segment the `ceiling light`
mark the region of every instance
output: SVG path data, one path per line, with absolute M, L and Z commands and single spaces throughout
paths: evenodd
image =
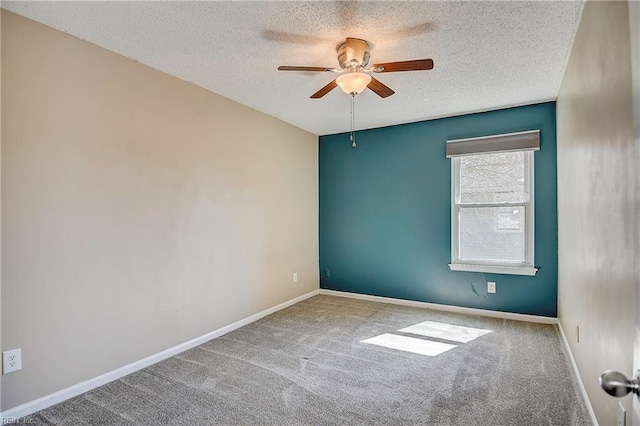
M 363 72 L 351 72 L 344 74 L 340 75 L 335 81 L 345 93 L 350 94 L 358 94 L 362 92 L 372 80 L 371 76 Z

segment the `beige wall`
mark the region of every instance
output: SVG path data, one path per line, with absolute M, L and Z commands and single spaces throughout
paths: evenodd
M 559 315 L 595 413 L 601 425 L 616 425 L 618 400 L 607 396 L 598 386 L 598 377 L 606 369 L 616 369 L 630 376 L 633 372 L 634 319 L 636 308 L 635 288 L 637 279 L 637 260 L 640 254 L 636 240 L 638 189 L 636 185 L 638 162 L 633 130 L 631 59 L 628 6 L 626 2 L 589 2 L 585 6 L 557 103 L 558 157 L 559 269 Z M 622 400 L 630 414 L 632 398 L 628 397 Z M 576 343 L 576 328 L 580 325 L 580 343 Z
M 108 51 L 5 11 L 2 15 L 2 350 L 22 347 L 23 371 L 2 377 L 2 406 L 5 410 L 140 359 L 318 288 L 318 145 L 317 136 Z M 299 283 L 292 283 L 292 272 L 299 272 Z

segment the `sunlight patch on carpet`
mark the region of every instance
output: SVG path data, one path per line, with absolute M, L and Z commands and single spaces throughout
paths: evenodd
M 455 345 L 398 335 L 386 333 L 363 341 L 361 342 L 384 347 L 428 356 L 436 356 L 456 347 Z
M 448 340 L 464 343 L 469 342 L 479 337 L 492 332 L 492 330 L 481 329 L 438 322 L 428 321 L 423 322 L 398 330 L 399 332 L 414 334 L 422 336 Z

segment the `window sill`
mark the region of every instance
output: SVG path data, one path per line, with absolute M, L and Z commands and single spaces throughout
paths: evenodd
M 484 273 L 505 274 L 514 275 L 535 276 L 538 269 L 534 267 L 522 266 L 505 266 L 483 265 L 456 263 L 450 263 L 449 267 L 451 271 L 479 272 Z

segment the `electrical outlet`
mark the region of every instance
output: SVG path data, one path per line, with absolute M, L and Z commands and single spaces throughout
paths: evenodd
M 293 274 L 293 282 L 296 283 L 298 282 L 298 273 L 296 272 L 294 273 Z
M 325 269 L 325 275 L 326 277 L 330 277 L 331 276 L 331 272 L 330 269 Z
M 576 325 L 576 343 L 580 343 L 580 326 L 578 325 Z
M 490 293 L 496 293 L 496 283 L 494 282 L 487 282 L 487 292 Z
M 21 356 L 21 348 L 7 351 L 3 351 L 3 374 L 8 374 L 22 369 Z

